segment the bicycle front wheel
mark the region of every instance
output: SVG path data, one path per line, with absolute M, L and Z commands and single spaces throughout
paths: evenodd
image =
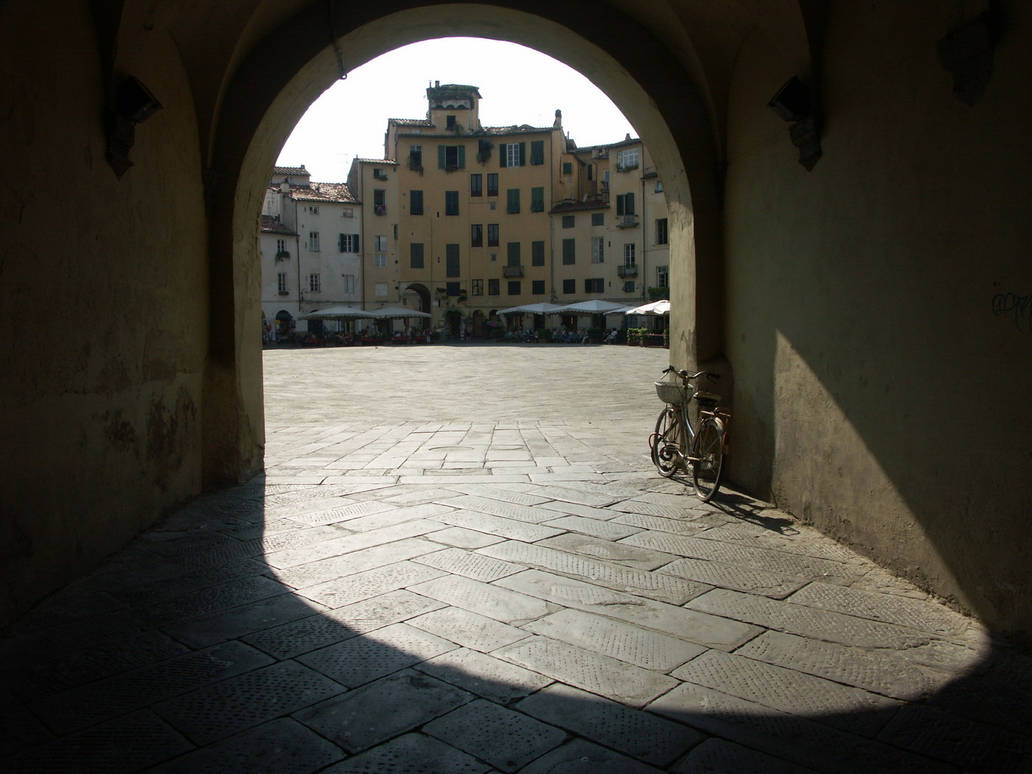
M 693 481 L 697 494 L 703 502 L 707 502 L 716 494 L 720 481 L 724 456 L 724 441 L 725 429 L 720 419 L 711 417 L 704 420 L 694 440 L 692 455 L 693 459 L 692 470 Z
M 685 449 L 684 438 L 684 430 L 675 410 L 669 404 L 659 415 L 652 441 L 651 455 L 653 461 L 661 475 L 668 478 L 674 474 L 681 463 Z

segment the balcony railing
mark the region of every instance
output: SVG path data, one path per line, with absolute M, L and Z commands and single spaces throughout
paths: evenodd
M 385 205 L 375 205 L 374 210 L 375 215 L 379 216 L 383 216 L 387 214 L 387 210 Z
M 629 215 L 624 215 L 618 216 L 616 224 L 618 228 L 630 228 L 638 226 L 638 219 L 636 215 L 631 214 Z
M 524 275 L 524 269 L 523 265 L 508 265 L 503 267 L 503 278 L 522 278 Z
M 638 274 L 638 267 L 633 264 L 625 264 L 617 266 L 617 273 L 620 278 L 636 277 Z

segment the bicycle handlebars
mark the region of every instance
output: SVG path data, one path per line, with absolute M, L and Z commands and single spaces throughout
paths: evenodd
M 692 375 L 685 369 L 678 370 L 672 366 L 668 366 L 663 372 L 664 375 L 670 372 L 675 372 L 682 380 L 689 381 L 696 379 L 701 376 L 706 375 L 709 379 L 714 381 L 719 379 L 721 375 L 712 372 L 700 371 Z

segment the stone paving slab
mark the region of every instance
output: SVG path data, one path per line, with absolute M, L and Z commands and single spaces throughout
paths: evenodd
M 418 664 L 413 668 L 502 705 L 508 705 L 531 694 L 552 683 L 552 679 L 538 673 L 479 652 L 464 648 L 446 653 Z
M 709 738 L 696 747 L 670 770 L 676 774 L 711 774 L 715 772 L 763 772 L 763 774 L 813 774 L 813 769 L 803 767 L 723 739 Z
M 299 589 L 300 595 L 330 609 L 339 607 L 445 575 L 444 571 L 413 561 L 401 561 L 311 586 L 306 586 Z
M 537 542 L 538 545 L 616 563 L 641 570 L 649 571 L 663 566 L 674 560 L 677 556 L 623 543 L 591 536 L 568 533 Z
M 557 607 L 548 602 L 502 587 L 477 581 L 459 576 L 449 576 L 413 586 L 410 590 L 414 592 L 496 620 L 515 625 L 541 617 L 555 611 Z
M 492 769 L 490 765 L 434 738 L 418 733 L 408 733 L 352 757 L 325 770 L 324 774 L 383 774 L 390 771 L 443 772 L 450 774 L 482 774 Z
M 648 669 L 663 672 L 669 672 L 703 652 L 705 648 L 665 634 L 647 630 L 622 622 L 580 611 L 566 609 L 524 625 L 526 630 Z
M 422 731 L 486 761 L 502 771 L 515 772 L 531 761 L 562 743 L 566 738 L 565 732 L 522 713 L 516 712 L 484 699 L 477 699 L 425 725 Z
M 677 685 L 677 681 L 663 674 L 640 668 L 597 653 L 544 637 L 535 636 L 495 651 L 493 655 L 554 679 L 638 708 Z
M 439 515 L 437 519 L 440 523 L 482 532 L 499 537 L 513 540 L 534 541 L 561 534 L 562 530 L 540 524 L 526 523 L 509 519 L 471 511 L 456 510 L 446 514 Z
M 417 562 L 454 574 L 489 583 L 525 569 L 523 566 L 495 559 L 479 554 L 455 548 L 451 548 L 417 557 Z
M 463 646 L 486 653 L 529 636 L 526 630 L 456 607 L 447 607 L 418 616 L 408 621 L 411 625 L 445 638 Z
M 603 744 L 642 761 L 658 766 L 668 765 L 686 751 L 706 738 L 701 732 L 642 710 L 630 708 L 620 703 L 603 699 L 574 687 L 557 683 L 543 689 L 519 703 L 517 708 L 542 720 Z
M 520 770 L 526 774 L 551 774 L 555 772 L 563 772 L 567 774 L 654 774 L 660 770 L 581 739 L 575 739 L 553 750 Z

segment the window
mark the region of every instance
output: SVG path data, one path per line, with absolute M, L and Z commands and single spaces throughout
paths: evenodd
M 635 284 L 634 280 L 625 280 L 623 287 L 623 291 L 626 293 L 633 293 L 635 290 Z
M 520 242 L 509 242 L 507 245 L 507 266 L 514 267 L 520 265 Z
M 377 235 L 375 238 L 375 251 L 382 252 L 387 250 L 387 235 Z
M 502 151 L 500 154 L 500 165 L 503 167 L 515 167 L 524 165 L 525 153 L 525 143 L 507 143 L 502 145 Z
M 635 148 L 633 149 L 621 150 L 618 155 L 617 171 L 625 171 L 639 167 L 639 150 Z
M 421 171 L 423 167 L 422 158 L 422 150 L 421 145 L 411 145 L 409 153 L 409 168 L 416 171 Z
M 447 171 L 452 171 L 465 168 L 465 148 L 461 145 L 438 145 L 438 167 Z
M 563 294 L 574 294 L 576 291 L 576 281 L 573 279 L 564 279 L 562 285 L 562 290 Z
M 416 269 L 420 269 L 424 268 L 424 243 L 410 243 L 410 268 Z
M 668 222 L 666 218 L 656 219 L 656 245 L 668 244 Z
M 561 225 L 563 229 L 575 227 L 575 215 L 563 215 L 561 221 Z
M 446 243 L 446 276 L 450 278 L 455 277 L 460 277 L 460 259 L 459 244 L 455 243 Z
M 562 167 L 562 175 L 572 175 L 572 162 L 563 162 Z
M 531 141 L 531 152 L 530 165 L 544 165 L 544 141 Z
M 456 126 L 456 115 L 446 115 L 446 129 L 454 129 Z
M 531 192 L 531 212 L 544 212 L 544 187 L 532 187 Z
M 656 268 L 657 282 L 657 286 L 664 288 L 669 287 L 669 273 L 668 266 L 659 266 Z
M 459 213 L 459 195 L 458 191 L 445 191 L 445 214 L 449 216 L 457 216 Z
M 317 206 L 308 206 L 307 209 L 309 213 L 317 215 L 319 214 L 319 207 Z
M 662 193 L 663 191 L 663 185 L 661 181 L 657 180 L 655 184 L 654 192 L 658 193 Z
M 310 251 L 313 252 L 320 252 L 319 239 L 319 232 L 309 232 L 308 246 Z
M 634 266 L 636 261 L 635 254 L 635 243 L 625 243 L 624 248 L 624 262 L 626 266 Z
M 353 208 L 348 207 L 341 210 L 341 217 L 350 218 L 354 218 L 354 212 Z
M 562 263 L 565 265 L 571 265 L 575 263 L 575 239 L 569 238 L 562 241 Z
M 532 280 L 532 295 L 543 295 L 545 292 L 545 280 Z
M 482 224 L 471 224 L 471 247 L 483 247 L 483 228 Z
M 488 240 L 488 247 L 495 247 L 499 246 L 499 224 L 488 224 L 487 228 Z
M 498 173 L 487 173 L 487 197 L 497 197 L 499 192 L 499 177 Z
M 587 180 L 591 181 L 594 180 L 594 164 L 587 164 L 586 170 Z
M 376 283 L 374 289 L 374 293 L 375 297 L 382 298 L 387 297 L 388 293 L 388 284 L 384 282 Z
M 507 212 L 511 214 L 516 214 L 520 212 L 520 189 L 507 189 Z
M 481 173 L 475 173 L 470 175 L 470 197 L 481 197 L 483 194 L 483 178 Z
M 486 163 L 490 157 L 493 145 L 489 140 L 479 138 L 478 143 L 477 160 L 482 163 Z
M 500 294 L 500 279 L 488 279 L 488 296 L 496 296 Z
M 309 292 L 321 292 L 321 279 L 319 273 L 312 273 L 308 275 Z
M 598 237 L 592 237 L 592 264 L 600 264 L 604 262 L 604 238 L 600 236 Z
M 589 278 L 584 280 L 584 293 L 604 293 L 604 278 Z
M 346 294 L 355 294 L 356 280 L 355 275 L 349 274 L 342 275 L 343 285 L 343 292 Z
M 386 205 L 386 191 L 382 189 L 374 189 L 373 195 L 374 213 L 379 216 L 383 216 L 387 214 Z
M 277 256 L 285 252 L 286 252 L 285 241 L 284 239 L 276 239 L 276 250 Z
M 277 274 L 278 284 L 278 290 L 279 294 L 284 295 L 288 293 L 287 278 L 287 273 L 283 272 Z
M 386 268 L 387 262 L 387 258 L 385 253 L 376 253 L 374 256 L 374 267 L 379 268 Z
M 373 168 L 373 178 L 380 180 L 387 180 L 387 170 L 380 168 Z
M 635 214 L 634 203 L 634 193 L 627 193 L 625 194 L 617 195 L 617 215 L 620 216 L 631 215 Z
M 532 266 L 545 266 L 545 241 L 532 241 Z
M 471 281 L 471 294 L 474 296 L 483 296 L 483 279 L 475 279 Z
M 451 297 L 459 296 L 461 293 L 460 282 L 454 281 L 446 282 L 446 294 Z
M 359 242 L 359 234 L 339 234 L 339 238 L 338 242 L 339 246 L 339 252 L 344 253 L 360 253 Z
M 605 214 L 601 212 L 597 213 L 592 213 L 591 218 L 591 226 L 605 226 Z
M 507 294 L 511 296 L 521 294 L 521 280 L 509 280 L 507 283 Z
M 410 193 L 410 205 L 409 209 L 411 215 L 424 215 L 423 196 L 423 190 L 412 189 Z
M 377 268 L 385 268 L 387 264 L 387 258 L 386 254 L 387 246 L 387 235 L 376 235 L 374 242 L 374 247 L 375 251 L 374 260 L 374 266 Z

